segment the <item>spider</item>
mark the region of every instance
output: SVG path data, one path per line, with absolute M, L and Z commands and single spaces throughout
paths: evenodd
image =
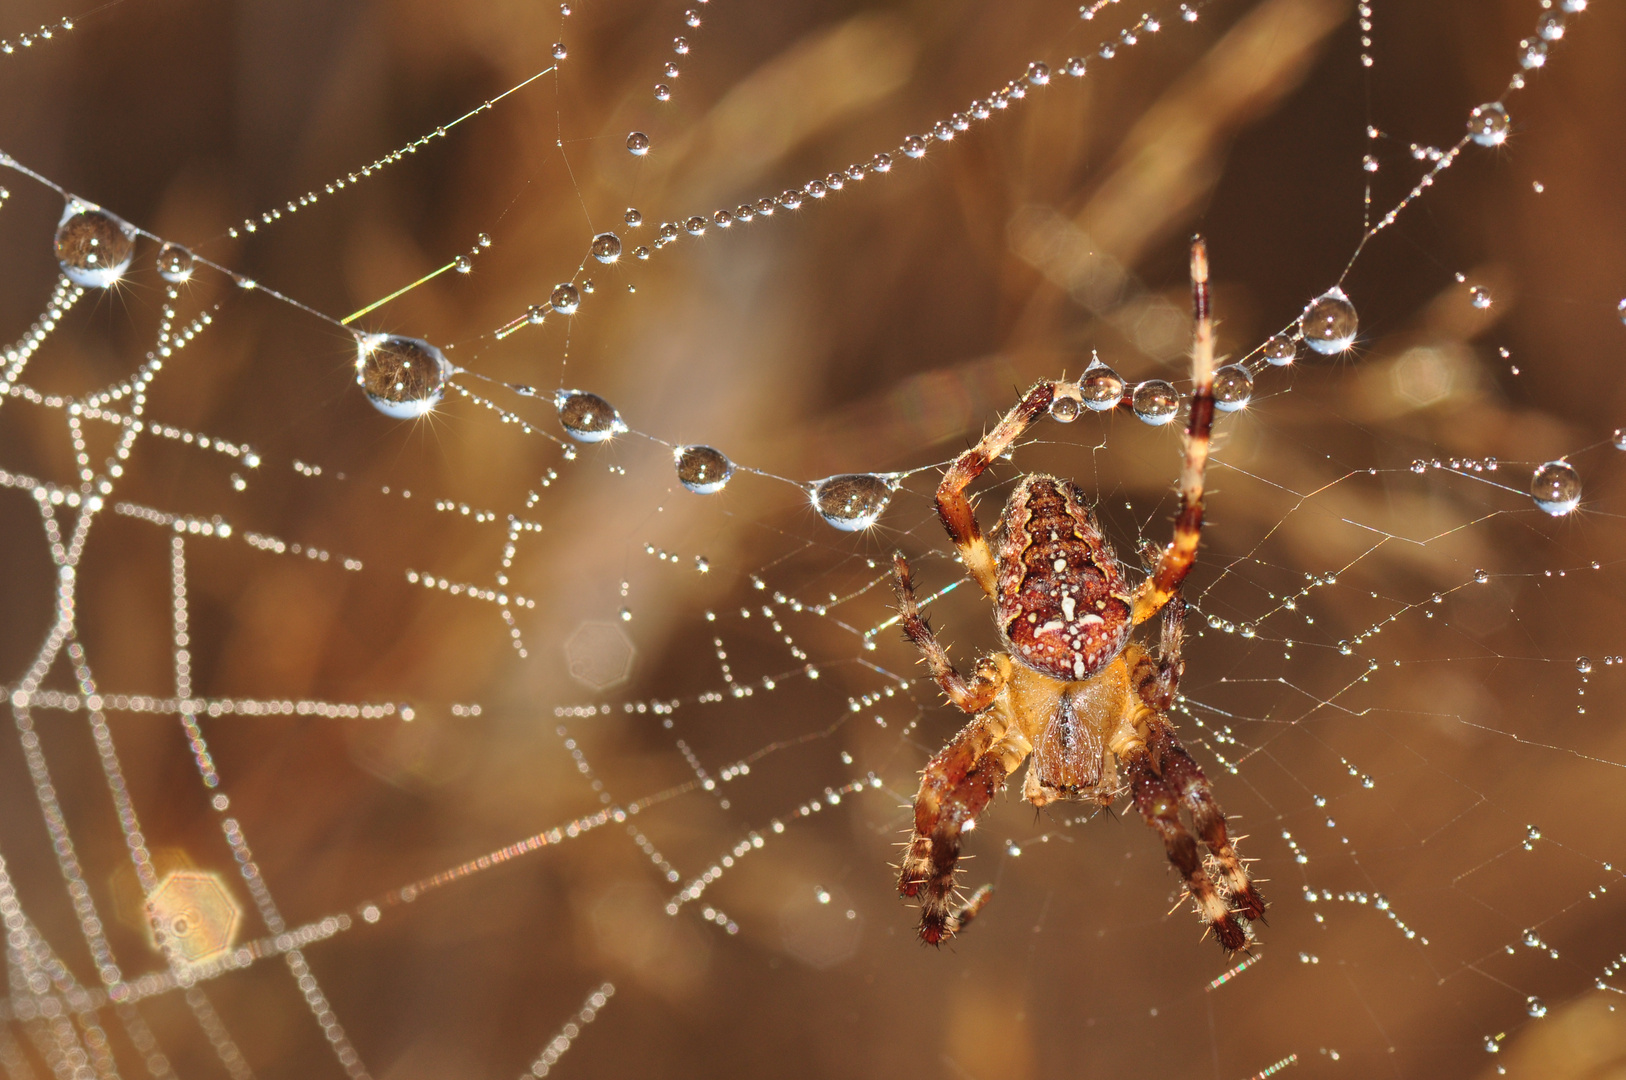
M 956 903 L 955 878 L 962 837 L 1019 764 L 1031 757 L 1022 795 L 1038 808 L 1058 800 L 1092 801 L 1106 807 L 1121 793 L 1120 766 L 1135 807 L 1161 838 L 1202 919 L 1228 952 L 1246 947 L 1252 938 L 1246 922 L 1262 918 L 1266 905 L 1237 855 L 1206 776 L 1179 741 L 1168 713 L 1181 672 L 1184 608 L 1179 588 L 1195 559 L 1203 518 L 1203 483 L 1213 417 L 1213 340 L 1205 243 L 1198 236 L 1191 249 L 1194 326 L 1192 354 L 1193 383 L 1180 484 L 1181 506 L 1170 541 L 1138 588 L 1130 588 L 1090 506 L 1073 482 L 1047 475 L 1027 474 L 1012 492 L 991 537 L 984 539 L 965 491 L 1054 402 L 1062 416 L 1076 415 L 1081 391 L 1076 383 L 1041 381 L 975 446 L 961 455 L 946 472 L 935 497 L 939 515 L 967 570 L 992 601 L 1004 651 L 979 659 L 969 680 L 960 675 L 919 612 L 908 562 L 900 551 L 893 558 L 900 624 L 952 704 L 973 718 L 926 765 L 914 807 L 913 832 L 900 868 L 899 892 L 921 900 L 920 937 L 934 946 L 952 937 L 986 905 L 990 889 L 982 887 L 964 904 Z M 1155 655 L 1131 640 L 1133 628 L 1162 613 L 1161 639 Z M 1179 814 L 1183 806 L 1210 856 L 1208 869 Z

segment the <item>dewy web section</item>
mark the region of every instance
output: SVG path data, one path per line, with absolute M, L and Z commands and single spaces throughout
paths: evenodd
M 0 242 L 10 276 L 0 410 L 8 698 L 18 738 L 1 757 L 0 912 L 8 933 L 0 1064 L 11 1077 L 745 1073 L 761 1055 L 808 1076 L 934 1067 L 954 1076 L 1035 1075 L 1070 1062 L 1125 1074 L 1568 1075 L 1562 1050 L 1619 1039 L 1618 839 L 1589 825 L 1619 810 L 1617 452 L 1606 362 L 1621 332 L 1611 204 L 1588 186 L 1625 149 L 1604 117 L 1626 23 L 1579 0 L 1419 11 L 1311 0 L 957 12 L 750 10 L 719 1 L 679 12 L 568 4 L 520 13 L 244 7 L 236 29 L 130 2 L 0 28 L 0 76 L 24 109 L 0 139 Z M 1065 389 L 990 454 L 976 489 L 997 505 L 1037 474 L 1071 480 L 1134 584 L 1152 578 L 1187 611 L 1181 671 L 1161 675 L 1171 734 L 1094 800 L 1028 811 L 997 781 L 954 827 L 976 893 L 945 891 L 954 949 L 920 951 L 892 893 L 922 769 L 957 727 L 891 593 L 895 549 L 915 568 L 918 610 L 977 686 L 993 651 L 973 544 L 945 545 L 935 497 L 941 474 L 1039 379 Z M 1167 826 L 1156 796 L 1183 744 L 1223 798 L 1233 839 L 1170 859 L 1112 819 L 1126 805 Z M 1198 227 L 1213 250 L 1214 368 L 1193 386 L 1181 250 Z M 1259 880 L 1272 905 L 1223 959 L 1199 944 L 1204 924 L 1231 927 L 1235 880 Z M 1206 480 L 1173 491 L 1193 391 L 1215 411 Z M 1207 523 L 1184 583 L 1152 569 L 1197 491 Z

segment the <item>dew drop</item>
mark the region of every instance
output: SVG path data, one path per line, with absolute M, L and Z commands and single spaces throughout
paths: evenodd
M 720 228 L 727 228 L 731 227 L 735 220 L 734 216 L 726 209 L 719 209 L 713 213 L 712 220 L 715 225 Z
M 787 209 L 794 210 L 799 208 L 803 201 L 802 194 L 799 190 L 791 189 L 782 193 L 779 197 L 778 201 L 781 206 Z
M 1223 412 L 1233 412 L 1243 409 L 1249 404 L 1253 391 L 1252 378 L 1246 369 L 1239 365 L 1226 365 L 1215 371 L 1213 379 L 1213 392 L 1215 408 Z
M 700 494 L 711 494 L 722 490 L 731 479 L 734 469 L 733 463 L 721 452 L 709 446 L 692 445 L 678 448 L 674 452 L 674 459 L 679 480 L 688 490 Z
M 650 249 L 646 246 L 640 245 L 634 249 L 633 253 L 634 257 L 640 260 L 647 260 L 650 256 Z
M 1171 384 L 1163 380 L 1148 380 L 1135 387 L 1132 400 L 1133 410 L 1138 418 L 1150 425 L 1164 425 L 1173 420 L 1179 409 L 1179 395 Z
M 1547 1016 L 1547 1008 L 1540 998 L 1533 996 L 1527 996 L 1527 1011 L 1530 1016 L 1536 1018 L 1541 1018 Z
M 1487 584 L 1490 580 L 1490 575 L 1485 569 L 1476 569 L 1474 572 L 1474 582 L 1481 584 Z
M 666 101 L 670 99 L 671 93 L 669 85 L 662 83 L 654 86 L 654 95 L 657 101 Z
M 626 143 L 627 149 L 632 155 L 640 157 L 647 155 L 651 145 L 651 141 L 647 134 L 640 131 L 633 131 L 627 136 Z
M 619 259 L 623 247 L 619 238 L 614 232 L 603 232 L 594 237 L 591 247 L 591 255 L 601 263 L 613 263 Z
M 1612 443 L 1617 450 L 1626 450 L 1626 428 L 1616 428 L 1612 435 Z
M 1563 516 L 1575 510 L 1579 504 L 1581 496 L 1581 479 L 1575 468 L 1565 461 L 1550 461 L 1538 467 L 1533 474 L 1531 485 L 1531 494 L 1538 508 L 1552 516 Z
M 550 295 L 550 302 L 554 310 L 563 315 L 573 314 L 579 307 L 580 301 L 580 295 L 577 289 L 573 284 L 567 282 L 557 285 Z
M 566 58 L 567 54 L 567 50 L 565 44 L 561 42 L 555 42 L 552 47 L 552 56 L 557 60 L 562 60 Z
M 904 153 L 907 157 L 917 159 L 925 155 L 927 148 L 927 141 L 924 137 L 917 135 L 910 135 L 903 140 L 902 147 Z
M 1026 78 L 1033 85 L 1045 85 L 1050 81 L 1051 75 L 1048 65 L 1041 62 L 1033 62 L 1027 67 Z
M 1292 364 L 1296 357 L 1296 347 L 1292 339 L 1285 335 L 1278 334 L 1269 339 L 1263 347 L 1262 353 L 1267 362 L 1275 366 L 1287 366 Z
M 686 219 L 683 225 L 684 228 L 689 234 L 697 237 L 703 235 L 707 227 L 707 220 L 703 216 L 697 215 L 693 215 Z
M 824 181 L 818 180 L 812 180 L 807 183 L 804 189 L 807 195 L 815 199 L 821 199 L 826 197 L 829 191 L 829 187 Z
M 131 226 L 107 212 L 70 201 L 66 206 L 55 235 L 55 255 L 64 274 L 77 285 L 94 288 L 109 288 L 119 280 L 132 261 L 136 232 Z
M 812 506 L 831 526 L 844 531 L 859 531 L 874 525 L 887 507 L 894 488 L 885 478 L 872 474 L 842 474 L 819 480 L 809 487 Z
M 1096 358 L 1092 362 L 1078 382 L 1084 405 L 1093 411 L 1108 411 L 1117 407 L 1124 394 L 1125 382 L 1117 372 Z
M 375 334 L 360 338 L 355 365 L 357 381 L 373 406 L 386 415 L 401 419 L 413 419 L 427 414 L 441 401 L 445 385 L 453 370 L 440 349 L 422 340 L 402 336 Z
M 1075 77 L 1083 77 L 1087 71 L 1087 63 L 1084 57 L 1075 56 L 1070 58 L 1066 62 L 1065 69 L 1068 75 Z
M 583 442 L 603 441 L 628 430 L 616 409 L 598 395 L 578 390 L 559 390 L 554 397 L 561 424 L 570 435 Z
M 1526 40 L 1521 43 L 1520 65 L 1527 70 L 1540 68 L 1544 66 L 1546 62 L 1548 49 L 1546 42 L 1539 40 Z
M 690 46 L 686 38 L 681 36 L 674 38 L 673 44 L 674 52 L 680 55 L 687 55 L 690 50 Z
M 1579 656 L 1576 662 L 1576 670 L 1583 674 L 1589 674 L 1593 669 L 1593 664 L 1589 657 L 1585 656 Z
M 1493 299 L 1489 291 L 1481 286 L 1471 286 L 1470 291 L 1470 299 L 1473 307 L 1477 309 L 1487 309 L 1492 305 Z
M 1054 420 L 1061 423 L 1072 423 L 1080 415 L 1082 403 L 1079 399 L 1068 396 L 1056 396 L 1049 407 L 1049 413 Z
M 1301 315 L 1299 322 L 1301 335 L 1312 349 L 1327 356 L 1346 351 L 1355 341 L 1358 323 L 1356 310 L 1344 292 L 1336 286 L 1312 302 Z
M 180 283 L 188 281 L 194 272 L 194 255 L 187 249 L 177 244 L 166 242 L 160 249 L 157 259 L 157 269 L 163 279 L 172 283 Z
M 1471 112 L 1468 124 L 1468 131 L 1472 141 L 1482 146 L 1491 147 L 1499 145 L 1506 141 L 1509 131 L 1509 119 L 1504 107 L 1498 102 L 1490 102 L 1475 107 Z
M 463 274 L 471 273 L 473 268 L 473 263 L 471 258 L 467 255 L 459 255 L 454 263 L 456 272 Z
M 892 159 L 890 154 L 884 153 L 877 153 L 873 158 L 870 167 L 871 170 L 877 173 L 885 173 L 889 171 L 892 166 Z
M 640 210 L 634 207 L 628 207 L 624 214 L 624 221 L 630 227 L 637 227 L 641 225 L 643 221 L 643 216 Z
M 685 12 L 685 24 L 691 27 L 699 27 L 702 21 L 700 16 L 697 11 L 690 9 Z

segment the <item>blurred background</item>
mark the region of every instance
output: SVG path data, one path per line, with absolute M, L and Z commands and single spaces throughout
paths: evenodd
M 1622 934 L 1622 649 L 1620 299 L 1625 294 L 1626 20 L 1618 6 L 1445 0 L 1357 9 L 1343 0 L 1217 1 L 1188 23 L 1174 5 L 1077 11 L 1039 3 L 620 4 L 123 0 L 0 58 L 0 149 L 72 192 L 336 320 L 471 252 L 470 272 L 444 274 L 353 324 L 431 340 L 473 373 L 546 391 L 532 400 L 468 375 L 457 384 L 542 430 L 533 435 L 461 392 L 419 422 L 383 417 L 355 387 L 351 333 L 205 269 L 171 302 L 144 239 L 125 283 L 85 298 L 45 343 L 21 381 L 70 398 L 126 378 L 146 357 L 166 304 L 215 322 L 164 368 L 146 402 L 151 421 L 253 447 L 257 469 L 170 437 L 140 439 L 113 498 L 230 524 L 239 540 L 186 540 L 192 689 L 199 699 L 390 704 L 374 719 L 234 713 L 201 720 L 234 820 L 289 927 L 350 919 L 303 956 L 369 1075 L 392 1077 L 585 1076 L 1261 1076 L 1274 1066 L 1306 1075 L 1605 1077 L 1626 1070 L 1615 970 Z M 1508 104 L 1510 139 L 1466 151 L 1341 278 L 1361 317 L 1355 349 L 1260 372 L 1250 408 L 1220 419 L 1179 722 L 1274 905 L 1252 964 L 1237 974 L 1188 913 L 1154 835 L 1129 814 L 1037 813 L 1009 792 L 969 840 L 965 882 L 999 886 L 978 924 L 942 951 L 919 946 L 891 870 L 921 764 L 960 726 L 887 621 L 886 558 L 903 548 L 927 593 L 960 579 L 930 502 L 937 473 L 1032 383 L 1102 358 L 1130 380 L 1182 377 L 1188 334 L 1187 237 L 1209 237 L 1221 351 L 1247 355 L 1338 280 L 1375 222 L 1461 137 L 1470 108 L 1502 97 L 1540 18 L 1563 15 L 1563 31 Z M 177 1076 L 309 1077 L 344 1073 L 289 969 L 272 957 L 206 982 L 207 1011 L 174 990 L 138 1006 Z M 103 514 L 78 572 L 78 633 L 104 694 L 174 696 L 170 533 L 131 515 Z M 983 482 L 985 526 L 1020 471 L 1049 470 L 1084 485 L 1125 561 L 1170 529 L 1180 433 L 1117 413 L 1046 425 Z M 242 910 L 237 942 L 268 936 L 174 714 L 110 711 L 117 752 L 157 866 L 211 873 Z M 162 970 L 85 712 L 31 711 L 86 881 L 126 977 Z M 0 738 L 0 848 L 22 909 L 79 984 L 99 985 L 21 746 Z M 14 690 L 51 627 L 56 575 L 29 493 L 0 489 L 0 678 Z M 753 203 L 868 161 L 1020 77 L 1037 59 L 1052 78 L 953 139 L 825 196 L 635 257 L 665 223 Z M 9 171 L 0 219 L 0 339 L 21 339 L 52 290 L 59 194 Z M 78 472 L 63 411 L 14 394 L 0 406 L 0 468 L 73 486 Z M 879 525 L 854 534 L 830 529 L 794 482 L 859 472 L 904 474 Z M 548 404 L 555 387 L 603 394 L 634 431 L 607 443 L 571 445 Z M 934 603 L 934 624 L 963 668 L 995 643 L 983 603 L 961 587 Z M 50 1075 L 12 926 L 11 1075 Z M 715 445 L 743 468 L 723 492 L 700 497 L 675 482 L 670 445 Z M 1583 476 L 1581 509 L 1552 519 L 1528 499 L 1531 470 L 1563 455 Z M 495 335 L 568 280 L 587 292 L 578 313 Z M 530 837 L 541 849 L 408 895 L 403 888 Z M 7 41 L 73 12 L 15 0 L 0 15 Z M 149 1071 L 111 1007 L 99 1013 L 122 1076 Z M 611 229 L 624 244 L 618 263 L 588 259 L 590 238 Z M 555 62 L 560 68 L 459 125 L 450 122 Z M 461 585 L 524 596 L 511 619 Z M 423 146 L 367 176 L 361 168 L 426 135 Z

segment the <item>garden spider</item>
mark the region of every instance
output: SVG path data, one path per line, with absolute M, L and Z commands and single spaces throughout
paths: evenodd
M 905 897 L 921 897 L 920 937 L 934 946 L 955 935 L 987 902 L 986 886 L 963 905 L 955 901 L 955 877 L 961 837 L 1015 769 L 1031 755 L 1023 796 L 1040 808 L 1055 800 L 1093 801 L 1105 807 L 1124 791 L 1116 772 L 1121 763 L 1134 804 L 1162 840 L 1201 917 L 1228 952 L 1246 947 L 1252 938 L 1246 920 L 1259 920 L 1266 908 L 1227 835 L 1226 820 L 1201 769 L 1181 744 L 1167 715 L 1184 664 L 1180 652 L 1185 613 L 1179 589 L 1196 556 L 1203 516 L 1203 482 L 1213 418 L 1213 340 L 1205 244 L 1195 238 L 1190 257 L 1194 310 L 1193 383 L 1180 487 L 1181 505 L 1171 540 L 1139 588 L 1130 589 L 1088 503 L 1072 482 L 1047 475 L 1027 474 L 1013 491 L 990 539 L 984 539 L 964 490 L 1057 400 L 1081 399 L 1077 383 L 1041 381 L 976 446 L 962 454 L 947 471 L 936 494 L 938 513 L 967 570 L 993 602 L 1004 651 L 978 660 L 971 680 L 961 677 L 919 613 L 908 563 L 900 551 L 893 559 L 900 623 L 952 704 L 973 718 L 926 766 L 914 807 L 914 829 L 900 868 L 899 890 Z M 1156 656 L 1131 641 L 1132 629 L 1162 612 L 1162 633 Z M 1208 870 L 1179 814 L 1183 804 L 1210 855 Z

